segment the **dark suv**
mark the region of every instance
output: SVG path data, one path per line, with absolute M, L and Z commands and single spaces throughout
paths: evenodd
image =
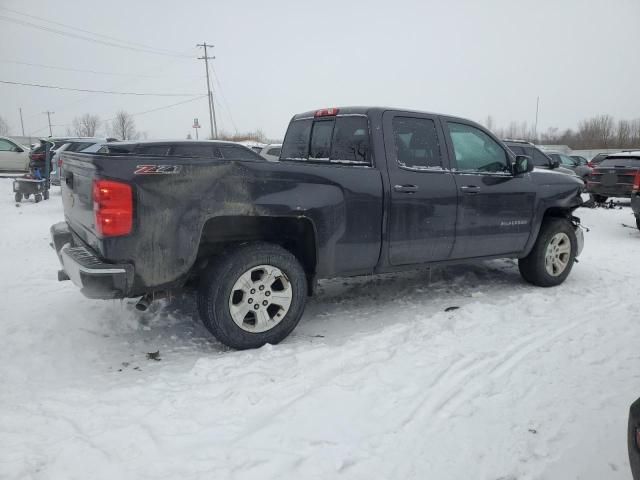
M 559 172 L 574 176 L 577 176 L 573 170 L 560 166 L 559 161 L 556 161 L 549 156 L 530 142 L 522 140 L 505 139 L 504 142 L 515 155 L 525 155 L 531 158 L 535 167 L 551 170 L 555 170 Z
M 622 197 L 631 198 L 636 196 L 637 192 L 637 187 L 640 182 L 640 151 L 633 152 L 623 152 L 610 155 L 602 161 L 593 169 L 591 174 L 588 178 L 587 186 L 587 190 L 593 197 L 596 202 L 602 202 L 606 201 L 608 197 Z

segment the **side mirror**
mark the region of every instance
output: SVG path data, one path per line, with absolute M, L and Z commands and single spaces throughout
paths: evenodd
M 552 159 L 551 162 L 551 169 L 555 169 L 559 167 L 560 165 L 560 161 L 556 159 Z
M 513 169 L 513 173 L 516 175 L 530 172 L 534 169 L 534 165 L 532 160 L 529 156 L 523 155 L 517 155 Z

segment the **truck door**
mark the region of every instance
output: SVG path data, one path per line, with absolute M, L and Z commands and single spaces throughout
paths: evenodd
M 529 174 L 513 175 L 511 171 L 511 163 L 507 151 L 497 140 L 475 125 L 456 119 L 443 121 L 443 126 L 447 136 L 449 155 L 455 168 L 453 173 L 458 191 L 458 210 L 456 226 L 456 241 L 451 258 L 465 258 L 518 253 L 523 250 L 530 234 L 536 190 Z
M 456 185 L 449 168 L 444 136 L 436 116 L 387 110 L 383 116 L 384 138 L 390 189 L 390 200 L 388 210 L 388 257 L 391 265 L 403 265 L 445 260 L 449 258 L 454 244 L 457 201 Z

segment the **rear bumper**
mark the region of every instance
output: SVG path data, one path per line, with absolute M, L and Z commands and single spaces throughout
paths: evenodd
M 589 193 L 603 196 L 612 197 L 620 197 L 618 198 L 630 197 L 632 193 L 632 185 L 625 184 L 621 184 L 607 187 L 597 183 L 588 182 L 586 191 Z
M 62 269 L 57 275 L 60 280 L 70 279 L 81 291 L 88 298 L 104 299 L 125 298 L 133 285 L 134 273 L 134 267 L 130 264 L 118 264 L 108 263 L 100 259 L 94 251 L 72 234 L 65 221 L 52 226 L 50 230 L 52 239 L 52 245 L 58 256 Z

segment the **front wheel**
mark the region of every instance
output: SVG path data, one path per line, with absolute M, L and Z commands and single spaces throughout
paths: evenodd
M 304 310 L 307 291 L 306 275 L 298 260 L 291 253 L 277 245 L 262 243 L 256 243 L 239 246 L 215 259 L 202 279 L 198 292 L 198 308 L 201 319 L 206 327 L 219 341 L 228 346 L 237 349 L 257 348 L 266 344 L 277 344 L 289 335 L 298 323 Z
M 549 218 L 543 223 L 534 247 L 527 257 L 519 260 L 519 269 L 523 278 L 532 284 L 544 287 L 549 287 L 561 284 L 569 274 L 574 264 L 577 248 L 577 240 L 573 225 L 569 220 L 560 218 Z
M 14 196 L 15 202 L 17 203 L 21 202 L 22 198 L 22 194 L 20 192 L 16 192 Z

